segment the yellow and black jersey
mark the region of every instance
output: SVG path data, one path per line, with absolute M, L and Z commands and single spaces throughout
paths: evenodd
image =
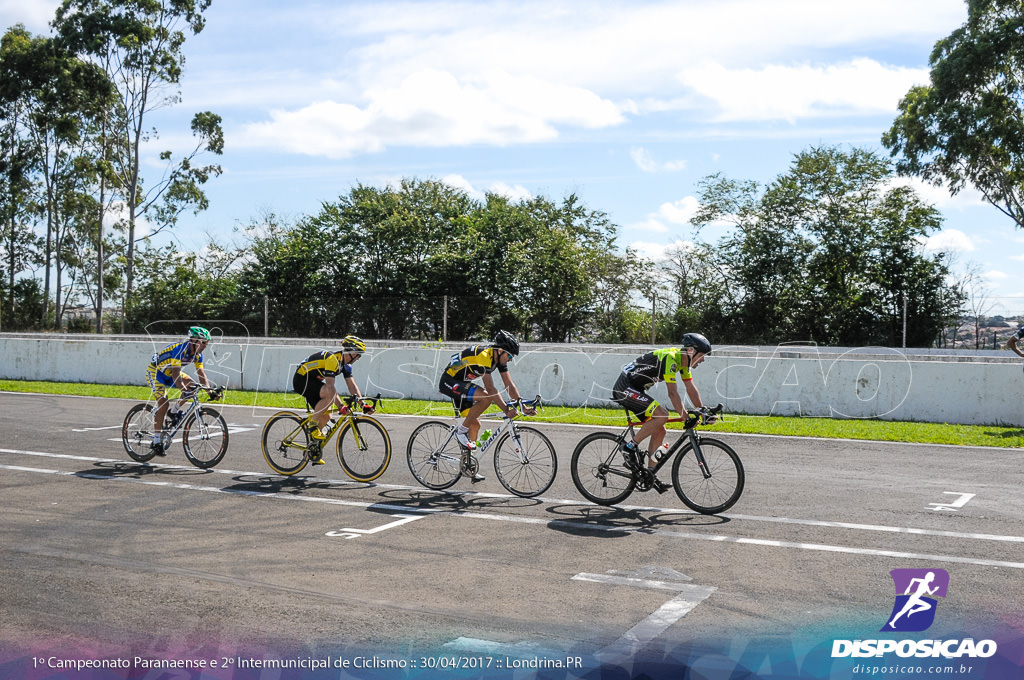
M 296 375 L 303 376 L 311 376 L 321 380 L 326 377 L 334 377 L 340 374 L 344 379 L 352 376 L 352 365 L 341 362 L 343 352 L 324 350 L 310 355 L 305 361 L 300 364 L 296 371 Z
M 498 348 L 481 345 L 477 345 L 464 349 L 459 353 L 452 355 L 450 362 L 445 372 L 449 376 L 461 380 L 472 380 L 485 374 L 490 374 L 496 369 L 501 373 L 508 372 L 507 364 L 498 363 Z

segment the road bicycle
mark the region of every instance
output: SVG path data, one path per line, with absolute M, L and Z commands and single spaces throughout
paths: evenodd
M 584 497 L 598 505 L 613 505 L 623 502 L 634 490 L 647 491 L 655 486 L 655 474 L 674 459 L 671 472 L 672 484 L 678 496 L 687 507 L 701 514 L 719 514 L 731 508 L 741 497 L 745 481 L 744 467 L 737 453 L 723 441 L 698 435 L 696 425 L 719 415 L 724 405 L 718 404 L 715 408 L 688 412 L 686 417 L 669 418 L 667 422 L 684 422 L 684 433 L 668 449 L 651 470 L 643 462 L 644 452 L 638 451 L 639 460 L 629 460 L 623 446 L 634 439 L 634 427 L 641 422 L 632 420 L 631 413 L 627 410 L 627 427 L 618 434 L 599 432 L 586 436 L 576 447 L 571 458 L 571 473 L 574 484 Z
M 210 401 L 219 401 L 225 392 L 225 387 L 196 387 L 182 392 L 176 402 L 187 402 L 178 412 L 164 414 L 161 442 L 153 443 L 155 408 L 152 402 L 140 403 L 130 409 L 124 419 L 122 427 L 122 440 L 125 450 L 132 459 L 141 463 L 147 462 L 159 454 L 164 454 L 172 444 L 174 436 L 181 430 L 183 447 L 186 457 L 192 465 L 204 469 L 212 468 L 222 460 L 227 451 L 229 439 L 228 426 L 219 412 L 199 400 L 200 393 L 205 393 Z
M 261 444 L 263 455 L 271 469 L 281 475 L 290 476 L 302 471 L 307 464 L 320 462 L 330 439 L 337 433 L 336 448 L 338 460 L 345 473 L 355 481 L 370 482 L 380 477 L 389 465 L 392 449 L 389 434 L 380 422 L 366 413 L 357 413 L 356 408 L 362 403 L 364 411 L 371 412 L 377 409 L 382 400 L 379 394 L 375 397 L 341 397 L 345 405 L 339 412 L 333 404 L 330 409 L 331 421 L 323 439 L 313 438 L 312 433 L 318 426 L 309 407 L 305 417 L 290 411 L 283 411 L 273 414 L 266 423 L 262 431 Z
M 554 447 L 544 434 L 533 428 L 519 425 L 514 419 L 502 414 L 501 423 L 493 434 L 479 443 L 473 451 L 459 443 L 455 435 L 458 425 L 430 420 L 416 428 L 410 436 L 407 449 L 408 466 L 416 480 L 429 489 L 442 490 L 451 487 L 463 476 L 474 477 L 479 470 L 479 461 L 483 453 L 494 447 L 494 468 L 499 482 L 512 494 L 522 497 L 534 497 L 546 491 L 554 481 L 557 471 L 557 459 Z M 541 407 L 541 398 L 539 394 L 535 399 L 527 401 L 520 400 L 505 403 L 507 407 Z M 495 420 L 497 416 L 483 419 Z

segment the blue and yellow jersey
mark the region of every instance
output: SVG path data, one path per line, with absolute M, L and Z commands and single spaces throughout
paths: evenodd
M 496 369 L 501 373 L 508 372 L 508 364 L 499 364 L 497 356 L 498 348 L 487 346 L 477 345 L 464 349 L 459 353 L 452 356 L 445 373 L 459 380 L 472 380 L 485 374 L 490 374 Z
M 623 367 L 623 372 L 627 377 L 631 387 L 640 390 L 647 390 L 657 382 L 675 383 L 677 372 L 682 380 L 692 380 L 689 362 L 684 351 L 680 348 L 673 347 L 660 349 L 645 354 Z
M 151 365 L 160 373 L 169 374 L 170 369 L 174 367 L 180 368 L 191 363 L 198 368 L 203 368 L 203 357 L 202 352 L 196 353 L 192 344 L 188 339 L 166 347 L 152 356 Z
M 296 375 L 308 375 L 320 379 L 327 377 L 334 377 L 340 374 L 346 379 L 352 376 L 352 365 L 341 362 L 343 352 L 324 350 L 311 355 L 297 368 Z

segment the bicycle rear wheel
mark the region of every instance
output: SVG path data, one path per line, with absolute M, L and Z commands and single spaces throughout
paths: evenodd
M 154 424 L 154 409 L 151 403 L 140 403 L 130 409 L 124 419 L 122 427 L 122 443 L 128 455 L 134 460 L 141 463 L 148 462 L 156 455 L 156 451 L 151 447 Z
M 261 438 L 261 448 L 265 459 L 272 470 L 282 475 L 292 475 L 302 470 L 308 462 L 307 452 L 309 436 L 302 424 L 303 419 L 293 413 L 285 411 L 272 415 L 264 426 Z
M 538 430 L 528 427 L 517 427 L 515 436 L 508 432 L 497 442 L 494 457 L 494 467 L 500 483 L 510 492 L 521 497 L 531 497 L 539 495 L 548 489 L 554 481 L 557 471 L 557 457 L 553 446 L 548 438 Z
M 350 420 L 339 433 L 336 442 L 338 460 L 344 470 L 352 479 L 362 482 L 370 482 L 381 476 L 388 467 L 392 451 L 391 442 L 388 433 L 381 423 L 375 419 L 361 415 Z
M 183 427 L 183 448 L 187 458 L 194 466 L 203 469 L 211 468 L 218 464 L 226 454 L 229 438 L 228 428 L 224 419 L 218 411 L 212 408 L 203 406 L 189 416 Z
M 725 443 L 714 439 L 700 438 L 699 447 L 707 466 L 707 477 L 700 467 L 691 443 L 687 443 L 680 452 L 673 464 L 672 471 L 672 481 L 678 496 L 687 507 L 701 514 L 718 514 L 732 507 L 740 499 L 745 481 L 745 473 L 741 462 L 735 451 Z
M 633 491 L 636 485 L 636 479 L 633 472 L 626 467 L 623 455 L 619 448 L 619 437 L 610 433 L 600 432 L 586 436 L 575 448 L 571 461 L 571 473 L 573 481 L 579 492 L 587 499 L 599 505 L 613 505 L 624 501 Z
M 462 475 L 461 468 L 462 449 L 455 437 L 451 426 L 437 421 L 431 421 L 421 425 L 412 432 L 407 449 L 407 459 L 410 470 L 419 483 L 428 488 L 439 490 L 448 488 L 455 484 Z

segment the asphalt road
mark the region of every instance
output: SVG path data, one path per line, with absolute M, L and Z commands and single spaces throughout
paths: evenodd
M 572 487 L 568 460 L 577 441 L 594 428 L 539 424 L 558 450 L 560 467 L 556 484 L 537 500 L 512 497 L 497 483 L 489 460 L 482 469 L 489 479 L 475 486 L 464 479 L 446 493 L 418 487 L 405 462 L 405 442 L 421 418 L 381 414 L 395 444 L 391 465 L 375 485 L 348 481 L 336 459 L 287 479 L 271 473 L 259 452 L 258 433 L 270 410 L 223 406 L 231 431 L 228 455 L 214 471 L 189 467 L 179 443 L 151 465 L 134 464 L 121 449 L 119 427 L 129 401 L 2 393 L 0 397 L 0 599 L 1 641 L 8 654 L 55 646 L 87 648 L 95 655 L 124 653 L 228 655 L 243 650 L 302 650 L 303 654 L 345 646 L 411 657 L 426 649 L 456 653 L 611 659 L 715 640 L 830 639 L 838 629 L 845 636 L 875 637 L 894 606 L 893 568 L 942 568 L 950 573 L 950 587 L 933 631 L 970 631 L 976 638 L 1024 610 L 1024 461 L 1017 450 L 722 435 L 741 454 L 748 474 L 745 494 L 724 517 L 693 515 L 671 492 L 636 494 L 616 509 L 592 506 Z

